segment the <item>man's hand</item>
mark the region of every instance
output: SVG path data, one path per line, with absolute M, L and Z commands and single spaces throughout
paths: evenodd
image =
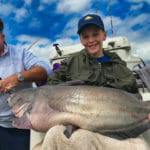
M 18 75 L 13 74 L 15 75 L 12 75 L 6 78 L 4 78 L 1 80 L 0 81 L 0 92 L 6 93 L 10 92 L 12 88 L 16 87 L 19 83 L 17 76 Z

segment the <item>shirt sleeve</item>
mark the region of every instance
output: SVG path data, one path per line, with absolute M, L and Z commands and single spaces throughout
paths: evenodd
M 34 55 L 29 51 L 25 49 L 24 48 L 23 55 L 23 59 L 25 70 L 27 70 L 31 69 L 31 68 L 36 66 L 40 66 L 46 70 L 47 74 L 48 77 L 52 72 L 52 71 L 49 65 L 45 62 L 41 60 L 36 56 Z

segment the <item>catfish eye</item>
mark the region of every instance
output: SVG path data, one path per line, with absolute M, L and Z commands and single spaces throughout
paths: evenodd
M 15 103 L 13 104 L 18 103 L 21 101 L 22 101 L 22 97 L 16 97 L 16 99 L 11 103 Z

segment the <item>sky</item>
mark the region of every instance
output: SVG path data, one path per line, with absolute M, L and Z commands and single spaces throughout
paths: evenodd
M 20 45 L 28 49 L 36 55 L 42 59 L 48 62 L 52 49 L 54 51 L 53 44 L 58 42 L 60 47 L 72 45 L 79 43 L 79 37 L 77 34 L 77 28 L 78 20 L 82 17 L 87 14 L 96 14 L 100 15 L 104 22 L 105 28 L 107 32 L 107 37 L 111 39 L 112 33 L 111 34 L 110 11 L 110 7 L 111 5 L 111 10 L 112 20 L 114 31 L 114 37 L 122 36 L 128 38 L 131 45 L 132 52 L 134 55 L 139 56 L 146 62 L 150 62 L 150 0 L 16 0 L 0 0 L 0 17 L 4 21 L 5 27 L 4 29 L 5 39 L 8 44 Z M 111 1 L 109 6 L 108 1 Z

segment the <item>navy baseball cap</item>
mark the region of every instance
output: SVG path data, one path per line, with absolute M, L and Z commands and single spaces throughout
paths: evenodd
M 105 30 L 103 21 L 102 20 L 100 16 L 93 14 L 89 14 L 85 16 L 80 19 L 78 23 L 78 29 L 77 33 L 80 34 L 82 29 L 84 28 L 82 27 L 84 27 L 88 24 L 93 24 L 97 25 L 100 29 Z

